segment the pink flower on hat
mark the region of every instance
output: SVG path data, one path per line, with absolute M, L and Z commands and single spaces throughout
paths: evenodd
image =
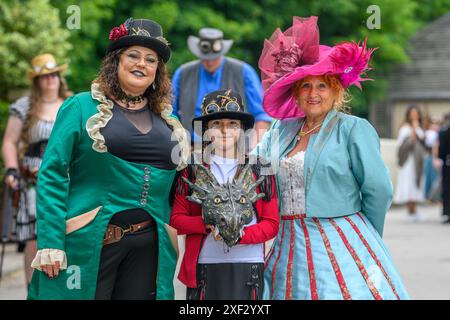
M 109 37 L 110 40 L 115 41 L 120 38 L 126 35 L 128 35 L 128 31 L 125 25 L 126 24 L 122 24 L 118 27 L 114 27 L 110 32 Z
M 330 57 L 336 68 L 338 73 L 340 73 L 340 78 L 342 85 L 346 88 L 353 84 L 361 89 L 360 81 L 373 80 L 368 78 L 362 78 L 360 74 L 371 69 L 367 67 L 372 54 L 375 49 L 367 49 L 366 45 L 367 39 L 366 39 L 361 47 L 359 43 L 353 42 L 346 42 L 336 45 Z
M 302 55 L 302 51 L 297 44 L 293 43 L 289 48 L 285 49 L 283 44 L 281 44 L 280 52 L 271 54 L 275 57 L 275 62 L 274 71 L 278 79 L 287 73 L 294 71 L 295 67 L 299 66 L 301 61 Z
M 259 60 L 259 67 L 262 72 L 262 85 L 265 90 L 276 81 L 286 75 L 293 72 L 298 67 L 315 63 L 319 56 L 319 34 L 317 24 L 317 17 L 313 16 L 308 18 L 293 17 L 293 25 L 283 33 L 278 27 L 269 40 L 265 40 L 263 51 Z
M 319 34 L 316 16 L 306 18 L 294 17 L 293 26 L 284 32 L 277 28 L 270 39 L 265 41 L 263 50 L 259 62 L 259 67 L 261 71 L 262 85 L 264 90 L 263 107 L 268 115 L 277 119 L 290 119 L 304 116 L 304 111 L 297 103 L 293 88 L 296 83 L 309 76 L 337 75 L 345 88 L 354 85 L 361 89 L 360 81 L 371 80 L 360 76 L 369 69 L 368 66 L 373 50 L 366 47 L 366 40 L 360 48 L 360 43 L 350 42 L 345 42 L 332 47 L 319 44 Z

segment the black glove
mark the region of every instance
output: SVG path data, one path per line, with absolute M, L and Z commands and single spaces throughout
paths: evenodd
M 8 176 L 12 176 L 15 180 L 19 181 L 21 177 L 20 172 L 17 168 L 7 168 L 5 174 L 5 179 Z

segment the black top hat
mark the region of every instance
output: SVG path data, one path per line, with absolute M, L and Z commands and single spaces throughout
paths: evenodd
M 192 122 L 193 128 L 196 121 L 201 121 L 203 131 L 205 130 L 208 122 L 212 120 L 221 119 L 234 119 L 241 120 L 243 125 L 243 130 L 251 129 L 254 124 L 254 118 L 252 114 L 245 112 L 241 96 L 236 92 L 231 89 L 226 90 L 220 90 L 214 91 L 206 95 L 203 100 L 201 106 L 202 115 L 193 119 Z
M 199 58 L 203 60 L 213 60 L 217 58 L 226 54 L 229 50 L 233 44 L 233 40 L 223 40 L 223 33 L 221 30 L 212 28 L 202 28 L 199 32 L 199 37 L 189 36 L 187 42 L 189 48 L 191 52 Z
M 136 19 L 130 18 L 118 27 L 113 28 L 110 33 L 109 38 L 112 42 L 107 49 L 107 53 L 115 50 L 121 48 L 136 45 L 146 47 L 150 49 L 155 50 L 165 63 L 170 59 L 171 53 L 168 41 L 163 36 L 162 27 L 157 23 L 151 20 L 145 19 Z

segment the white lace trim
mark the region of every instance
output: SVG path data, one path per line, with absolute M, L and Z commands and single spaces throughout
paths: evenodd
M 283 215 L 304 214 L 306 210 L 306 203 L 303 171 L 304 169 L 305 151 L 300 151 L 290 158 L 283 158 L 280 163 L 279 180 L 279 185 L 281 197 L 280 200 L 280 211 L 282 216 Z
M 92 98 L 100 102 L 100 103 L 97 107 L 98 112 L 89 118 L 86 123 L 86 129 L 89 135 L 94 142 L 92 148 L 96 151 L 102 153 L 107 152 L 107 148 L 105 144 L 105 140 L 103 136 L 100 132 L 100 129 L 105 127 L 112 117 L 113 115 L 112 110 L 113 106 L 113 102 L 111 100 L 107 99 L 105 95 L 100 91 L 99 84 L 94 82 L 91 86 L 91 92 Z
M 60 262 L 60 269 L 66 269 L 67 267 L 67 261 L 66 254 L 64 251 L 57 249 L 42 249 L 37 252 L 37 253 L 34 259 L 31 264 L 31 267 L 38 270 L 42 271 L 41 266 L 48 265 L 52 265 L 56 262 Z

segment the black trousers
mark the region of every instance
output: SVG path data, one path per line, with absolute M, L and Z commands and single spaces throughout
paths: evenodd
M 197 288 L 187 288 L 186 297 L 187 300 L 262 300 L 264 278 L 263 280 L 264 263 L 221 263 L 219 264 L 197 264 Z
M 154 300 L 156 297 L 156 280 L 158 260 L 158 240 L 156 224 L 152 224 L 150 227 L 132 234 L 128 233 L 118 242 L 104 246 L 102 250 L 97 282 L 96 297 L 97 300 Z
M 442 189 L 443 209 L 443 215 L 447 215 L 450 219 L 450 166 L 446 166 L 445 163 L 442 170 Z

